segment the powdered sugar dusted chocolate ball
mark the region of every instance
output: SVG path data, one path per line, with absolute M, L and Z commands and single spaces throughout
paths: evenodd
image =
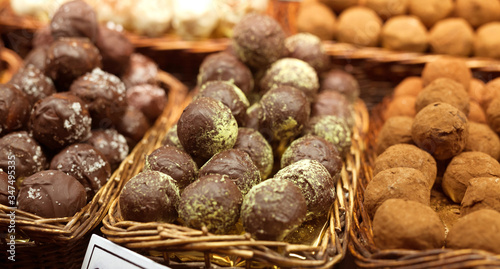
M 50 24 L 50 28 L 53 38 L 56 40 L 62 37 L 84 37 L 89 38 L 91 42 L 95 43 L 98 38 L 98 25 L 96 11 L 84 1 L 80 0 L 74 0 L 63 4 L 58 8 L 56 12 L 52 17 Z
M 28 98 L 26 94 L 17 88 L 17 86 L 6 84 L 0 84 L 0 136 L 8 133 L 14 131 L 19 130 L 25 127 L 30 115 L 31 105 Z
M 116 170 L 121 163 L 127 156 L 129 152 L 129 147 L 126 140 L 124 136 L 114 129 L 95 129 L 97 130 L 92 130 L 90 138 L 84 142 L 93 146 L 94 147 L 105 156 L 109 163 L 112 171 Z
M 145 116 L 151 121 L 149 122 L 154 122 L 162 113 L 167 103 L 167 95 L 164 89 L 158 86 L 149 84 L 141 84 L 143 85 L 138 85 L 128 88 L 126 92 L 126 96 L 127 102 L 129 106 L 133 106 L 142 111 Z
M 274 162 L 273 151 L 271 146 L 261 133 L 254 129 L 250 128 L 240 127 L 238 130 L 238 136 L 235 144 L 233 149 L 238 149 L 244 151 L 249 155 L 253 162 L 259 170 L 261 179 L 264 180 L 271 174 Z
M 32 105 L 37 101 L 51 95 L 56 92 L 55 87 L 51 79 L 44 75 L 43 72 L 33 65 L 30 64 L 24 67 L 23 67 L 16 72 L 8 83 L 14 85 L 24 92 Z
M 321 39 L 314 35 L 310 33 L 298 33 L 293 35 L 286 38 L 285 41 L 286 57 L 294 58 L 299 59 L 307 63 L 312 67 L 313 67 L 318 74 L 329 69 L 330 64 L 330 60 L 329 55 L 327 55 L 321 42 Z

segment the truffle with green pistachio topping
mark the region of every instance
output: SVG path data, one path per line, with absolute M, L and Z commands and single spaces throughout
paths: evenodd
M 301 60 L 307 63 L 316 70 L 317 73 L 320 73 L 329 69 L 330 64 L 330 60 L 329 56 L 325 51 L 320 38 L 315 35 L 309 33 L 301 32 L 288 37 L 285 40 L 285 50 L 287 54 L 287 57 L 296 58 Z
M 304 131 L 305 134 L 312 134 L 321 137 L 325 139 L 334 145 L 342 156 L 347 153 L 351 145 L 351 131 L 348 124 L 346 120 L 340 117 L 332 115 L 326 115 L 322 116 L 316 116 L 311 118 L 309 122 Z
M 238 136 L 234 148 L 242 150 L 246 152 L 250 157 L 260 172 L 261 179 L 266 179 L 271 174 L 274 162 L 273 150 L 271 146 L 261 133 L 254 129 L 242 127 L 238 129 Z

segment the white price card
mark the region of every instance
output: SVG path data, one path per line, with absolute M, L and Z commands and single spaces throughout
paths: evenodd
M 87 249 L 83 264 L 81 268 L 84 269 L 139 269 L 143 268 L 152 269 L 167 269 L 170 267 L 163 266 L 139 254 L 118 245 L 100 236 L 93 234 Z

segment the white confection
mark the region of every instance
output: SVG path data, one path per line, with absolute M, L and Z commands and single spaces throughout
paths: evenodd
M 268 0 L 213 0 L 217 7 L 219 18 L 219 23 L 216 31 L 216 35 L 229 37 L 232 36 L 232 30 L 235 24 L 237 24 L 245 14 L 252 12 L 264 13 L 267 9 L 268 5 Z
M 132 21 L 131 26 L 134 31 L 139 34 L 144 34 L 150 36 L 158 36 L 166 32 L 170 27 L 172 19 L 172 0 L 136 0 L 131 10 L 131 15 Z
M 15 14 L 22 16 L 33 16 L 41 20 L 49 21 L 48 11 L 47 7 L 52 6 L 53 0 L 10 0 L 10 4 Z
M 132 17 L 131 11 L 135 1 L 133 0 L 85 0 L 89 5 L 93 7 L 96 12 L 97 16 L 99 22 L 112 22 L 125 28 L 130 29 L 132 21 Z
M 173 0 L 174 4 L 174 13 L 172 25 L 176 33 L 182 38 L 186 40 L 191 40 L 205 38 L 209 37 L 216 28 L 218 24 L 219 18 L 215 2 L 212 0 Z

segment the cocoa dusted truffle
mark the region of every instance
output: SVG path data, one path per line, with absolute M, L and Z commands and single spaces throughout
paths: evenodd
M 379 43 L 382 26 L 382 20 L 374 11 L 366 7 L 360 6 L 355 6 L 349 8 L 342 12 L 338 18 L 337 29 L 337 35 L 338 41 L 363 46 L 377 46 Z
M 408 10 L 410 14 L 419 17 L 423 24 L 429 28 L 433 26 L 437 22 L 447 17 L 452 13 L 454 6 L 453 0 L 409 0 L 409 5 Z
M 89 144 L 78 144 L 78 143 L 67 147 L 53 157 L 50 164 L 50 169 L 54 170 L 58 170 L 74 177 L 84 186 L 87 193 L 87 198 L 90 200 L 107 181 L 111 175 L 111 170 L 110 165 L 105 156 L 95 148 Z
M 307 210 L 307 206 L 306 201 L 299 187 L 289 181 L 272 178 L 254 186 L 244 198 L 241 210 L 241 217 L 244 229 L 254 237 L 259 240 L 275 240 L 280 241 L 291 232 L 301 225 L 305 219 Z
M 315 160 L 322 164 L 328 171 L 332 178 L 336 182 L 340 176 L 340 171 L 341 173 L 343 163 L 341 155 L 333 145 L 325 139 L 318 136 L 310 135 L 306 135 L 293 141 L 290 145 L 284 152 L 281 157 L 281 168 L 285 167 L 301 160 L 306 159 Z
M 429 206 L 413 201 L 409 201 L 401 199 L 389 199 L 380 206 L 375 214 L 373 221 L 373 239 L 376 246 L 381 249 L 409 249 L 420 250 L 441 248 L 444 244 L 445 240 L 445 228 L 437 213 Z
M 134 176 L 126 183 L 121 192 L 119 198 L 118 203 L 122 217 L 126 220 L 144 222 L 165 222 L 170 223 L 176 220 L 178 215 L 176 209 L 179 203 L 180 197 L 180 192 L 174 181 L 169 175 L 156 171 L 144 171 Z
M 469 180 L 467 188 L 461 203 L 461 207 L 460 211 L 462 217 L 472 212 L 477 211 L 483 209 L 491 209 L 495 210 L 500 213 L 500 177 L 479 177 L 477 178 L 473 178 Z
M 483 91 L 480 91 L 477 95 L 481 94 L 481 104 L 484 109 L 487 110 L 491 102 L 495 99 L 500 96 L 500 78 L 496 78 L 489 81 L 485 84 L 484 83 L 484 87 Z
M 470 114 L 469 113 L 469 101 L 470 99 L 468 94 L 464 87 L 459 83 L 452 79 L 444 77 L 442 77 L 434 80 L 427 85 L 418 95 L 415 104 L 415 108 L 417 113 L 422 109 L 428 105 L 437 102 L 441 102 L 449 104 L 455 107 L 466 115 Z
M 464 151 L 477 151 L 485 153 L 489 155 L 496 160 L 500 159 L 500 139 L 498 136 L 488 125 L 474 122 L 469 122 L 469 135 Z
M 243 200 L 243 196 L 234 182 L 226 175 L 213 174 L 201 177 L 197 180 L 185 188 L 181 196 L 178 210 L 179 214 L 185 225 L 196 229 L 207 228 L 209 232 L 217 234 L 224 234 L 231 230 L 239 218 L 241 205 Z
M 71 84 L 70 91 L 73 94 L 81 98 L 86 104 L 92 118 L 92 126 L 95 128 L 108 128 L 124 114 L 127 105 L 126 92 L 125 94 L 126 88 L 119 78 L 98 68 L 97 68 L 77 79 Z
M 162 146 L 154 151 L 146 157 L 145 169 L 162 172 L 172 177 L 179 189 L 182 190 L 197 179 L 198 175 L 198 167 L 189 154 L 173 146 Z
M 156 64 L 153 60 L 146 56 L 142 54 L 138 53 L 133 53 L 130 57 L 130 61 L 128 66 L 121 78 L 125 84 L 127 88 L 137 85 L 144 84 L 156 84 L 156 77 L 158 73 L 158 68 Z
M 23 67 L 16 72 L 8 83 L 14 85 L 24 92 L 32 105 L 37 101 L 51 95 L 56 92 L 55 87 L 51 79 L 44 75 L 42 71 L 41 71 L 33 65 L 30 64 L 24 67 Z
M 416 115 L 415 105 L 416 101 L 416 97 L 409 95 L 404 95 L 400 96 L 395 96 L 389 103 L 383 112 L 382 116 L 384 120 L 386 120 L 392 117 L 398 116 L 402 116 L 413 117 Z
M 112 171 L 116 170 L 121 163 L 127 156 L 129 152 L 129 147 L 126 140 L 124 136 L 114 129 L 95 129 L 97 130 L 92 130 L 90 138 L 84 142 L 89 144 L 96 148 L 100 152 L 105 156 L 109 163 Z
M 459 17 L 461 17 L 468 21 L 472 26 L 476 28 L 486 23 L 500 20 L 500 2 L 493 0 L 456 0 L 455 7 L 455 14 Z
M 220 52 L 206 56 L 200 66 L 197 78 L 197 85 L 200 86 L 209 81 L 220 80 L 233 82 L 245 95 L 249 95 L 253 91 L 254 85 L 254 80 L 250 69 L 235 56 L 228 52 Z
M 472 77 L 471 71 L 466 64 L 465 60 L 456 58 L 450 58 L 443 56 L 438 58 L 433 61 L 426 63 L 422 71 L 422 77 L 423 87 L 425 87 L 431 83 L 435 79 L 443 77 L 450 78 L 460 83 L 468 91 Z
M 462 18 L 448 18 L 437 22 L 430 30 L 429 35 L 429 40 L 431 51 L 438 54 L 446 54 L 460 56 L 468 56 L 472 53 L 475 31 L 468 22 Z
M 314 1 L 311 1 L 307 3 L 301 3 L 298 10 L 297 15 L 296 24 L 298 32 L 310 33 L 318 37 L 322 40 L 333 40 L 336 30 L 336 15 L 328 6 L 323 3 Z
M 464 150 L 469 135 L 468 128 L 468 121 L 465 114 L 453 106 L 445 103 L 436 102 L 425 107 L 415 116 L 412 128 L 412 138 L 416 145 L 433 155 L 438 160 L 445 160 L 457 155 Z
M 236 85 L 231 82 L 225 81 L 208 81 L 200 87 L 199 93 L 195 96 L 194 100 L 200 97 L 210 97 L 216 100 L 220 101 L 230 109 L 239 126 L 244 126 L 247 116 L 246 112 L 250 104 L 246 96 Z
M 52 79 L 58 91 L 67 91 L 74 80 L 97 67 L 101 67 L 101 57 L 98 50 L 88 39 L 80 38 L 60 38 L 52 43 L 50 47 L 47 48 L 46 63 L 44 70 L 45 74 Z
M 493 99 L 488 106 L 486 110 L 486 117 L 489 125 L 492 129 L 494 131 L 497 133 L 500 133 L 500 96 L 493 98 Z
M 102 57 L 102 67 L 104 71 L 111 73 L 117 76 L 121 76 L 125 71 L 129 64 L 131 56 L 134 51 L 134 47 L 130 40 L 125 36 L 123 32 L 112 29 L 105 26 L 99 26 L 99 34 L 96 42 L 96 46 L 99 50 Z
M 15 162 L 14 167 L 16 179 L 22 179 L 47 168 L 48 164 L 47 159 L 41 147 L 36 140 L 31 137 L 26 131 L 16 132 L 10 133 L 0 138 L 0 170 L 6 171 L 10 171 L 9 167 L 11 166 L 9 163 Z
M 167 132 L 164 137 L 162 141 L 162 145 L 174 146 L 175 147 L 179 149 L 184 150 L 180 142 L 179 138 L 177 134 L 177 124 L 174 124 Z
M 310 134 L 318 136 L 323 138 L 332 144 L 342 156 L 348 152 L 350 148 L 351 144 L 351 130 L 346 120 L 342 118 L 336 116 L 330 115 L 320 116 L 312 117 L 304 131 L 304 134 Z
M 486 108 L 485 104 L 491 100 L 487 100 L 493 98 L 491 94 L 486 88 L 486 84 L 482 80 L 473 77 L 471 80 L 470 85 L 468 92 L 471 100 L 477 102 L 481 107 Z
M 310 33 L 298 33 L 293 35 L 286 38 L 285 41 L 286 57 L 299 59 L 307 63 L 312 67 L 313 67 L 318 74 L 329 69 L 330 61 L 329 55 L 325 51 L 320 38 Z
M 133 86 L 127 89 L 126 94 L 126 103 L 130 106 L 132 106 L 142 111 L 145 116 L 151 121 L 149 122 L 154 122 L 162 113 L 168 101 L 166 91 L 162 88 L 158 86 L 149 84 L 144 84 L 140 85 Z
M 250 128 L 240 127 L 238 130 L 238 136 L 235 144 L 233 148 L 241 150 L 247 153 L 250 157 L 260 172 L 260 176 L 262 180 L 266 180 L 271 173 L 274 163 L 273 151 L 271 146 L 261 133 L 254 129 Z
M 360 88 L 358 82 L 354 76 L 344 71 L 336 69 L 332 69 L 321 76 L 320 81 L 320 87 L 319 92 L 328 91 L 336 91 L 342 94 L 351 102 L 356 101 L 360 94 Z
M 0 84 L 0 136 L 8 133 L 14 131 L 19 130 L 24 128 L 30 116 L 31 105 L 28 98 L 26 94 L 17 88 L 17 86 L 6 84 Z
M 14 184 L 10 184 L 9 180 L 9 176 L 7 173 L 0 169 L 0 204 L 10 207 L 12 207 L 16 206 L 16 199 L 8 198 L 11 197 L 17 197 L 18 190 Z
M 448 165 L 443 176 L 442 183 L 442 187 L 444 192 L 450 199 L 456 203 L 460 203 L 462 200 L 466 191 L 470 179 L 478 177 L 500 177 L 500 165 L 496 159 L 494 159 L 488 154 L 481 152 L 464 152 L 454 157 Z
M 37 102 L 33 107 L 30 119 L 29 126 L 34 138 L 44 146 L 53 150 L 57 150 L 69 145 L 84 140 L 90 136 L 92 120 L 84 102 L 78 97 L 72 94 L 66 93 L 56 93 Z
M 381 35 L 381 43 L 383 48 L 400 51 L 419 52 L 425 52 L 428 46 L 428 33 L 426 28 L 418 18 L 414 16 L 400 15 L 391 18 L 385 22 L 382 28 Z
M 398 144 L 413 144 L 413 142 L 411 134 L 411 130 L 413 122 L 413 118 L 410 117 L 400 116 L 390 118 L 385 121 L 377 136 L 376 141 L 376 152 L 378 155 L 382 154 L 385 150 L 391 146 Z
M 469 114 L 467 115 L 469 122 L 471 122 L 482 123 L 487 124 L 487 121 L 486 114 L 482 107 L 476 102 L 471 100 L 469 103 Z
M 135 146 L 143 137 L 150 128 L 151 126 L 147 117 L 140 110 L 128 105 L 125 112 L 115 125 L 118 132 L 125 136 L 130 149 L 134 148 Z
M 494 210 L 488 209 L 483 209 L 471 213 L 457 220 L 457 221 L 451 228 L 447 236 L 446 245 L 447 248 L 456 249 L 478 249 L 500 254 L 500 233 L 498 232 L 500 229 L 500 213 Z
M 329 173 L 323 165 L 315 160 L 305 159 L 294 163 L 280 170 L 275 174 L 274 178 L 280 180 L 285 180 L 290 181 L 300 188 L 303 195 L 306 201 L 307 207 L 306 221 L 323 215 L 327 213 L 329 208 L 332 206 L 335 199 L 335 183 Z
M 23 180 L 17 199 L 18 203 L 18 209 L 46 218 L 57 218 L 74 216 L 73 215 L 85 206 L 87 200 L 85 190 L 81 183 L 73 177 L 60 171 L 52 170 L 47 170 L 38 172 Z
M 91 42 L 95 43 L 98 38 L 98 27 L 97 16 L 93 8 L 84 1 L 80 0 L 75 0 L 65 3 L 60 6 L 52 17 L 50 24 L 50 29 L 54 40 L 64 37 L 87 37 Z
M 265 14 L 253 13 L 249 13 L 241 18 L 241 20 L 233 27 L 232 44 L 240 60 L 241 60 L 248 65 L 255 68 L 264 68 L 270 64 L 281 58 L 284 52 L 284 41 L 286 37 L 285 33 L 279 23 L 273 18 Z
M 320 0 L 318 1 L 327 5 L 334 11 L 338 13 L 340 13 L 350 7 L 355 6 L 362 3 L 361 2 L 360 0 Z
M 341 118 L 345 119 L 349 126 L 354 126 L 354 119 L 353 117 L 354 113 L 353 109 L 352 104 L 346 97 L 346 96 L 336 91 L 331 91 L 327 90 L 319 93 L 315 98 L 311 105 L 312 109 L 311 117 L 319 116 L 332 115 Z
M 420 171 L 416 169 L 407 167 L 394 167 L 382 171 L 375 175 L 371 181 L 368 184 L 365 190 L 364 195 L 363 205 L 369 216 L 373 219 L 378 208 L 388 199 L 404 199 L 418 202 L 428 206 L 430 205 L 431 190 L 431 186 L 429 186 L 428 178 Z
M 389 19 L 398 15 L 402 15 L 406 14 L 409 4 L 409 0 L 365 0 L 364 5 L 369 8 L 373 10 L 384 20 Z
M 411 77 L 407 77 L 403 80 L 394 88 L 393 92 L 393 96 L 396 97 L 401 96 L 408 95 L 416 97 L 420 92 L 423 88 L 422 81 L 421 77 L 413 76 L 409 76 Z
M 500 22 L 490 22 L 479 27 L 476 31 L 474 42 L 474 56 L 481 57 L 500 58 L 500 51 L 497 49 L 500 44 L 500 38 L 497 34 L 500 30 Z
M 191 155 L 199 165 L 202 164 L 215 154 L 222 151 L 233 147 L 237 139 L 238 125 L 230 109 L 221 102 L 209 97 L 202 97 L 193 101 L 186 107 L 181 115 L 177 124 L 177 131 L 179 139 L 185 151 Z

